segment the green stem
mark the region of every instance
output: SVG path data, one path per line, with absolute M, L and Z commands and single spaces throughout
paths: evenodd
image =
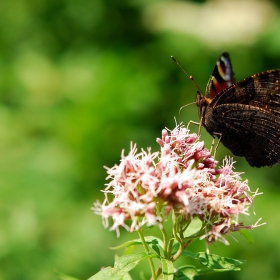
M 173 236 L 175 239 L 179 244 L 179 248 L 175 255 L 173 255 L 172 260 L 172 262 L 179 258 L 179 257 L 182 253 L 184 249 L 183 247 L 183 243 L 180 236 L 178 236 L 178 227 L 177 218 L 175 213 L 173 213 L 172 220 L 172 228 Z
M 173 234 L 169 241 L 167 252 L 167 259 L 171 259 L 172 249 L 174 241 L 174 239 Z
M 184 247 L 181 239 L 180 239 L 177 237 L 179 236 L 175 237 L 179 244 L 179 248 L 177 252 L 176 251 L 176 255 L 175 253 L 172 258 L 172 262 L 173 262 L 179 258 L 182 253 L 184 249 Z
M 184 232 L 189 224 L 190 224 L 190 222 L 182 229 L 180 225 L 180 220 L 179 222 L 178 218 L 174 212 L 173 214 L 172 222 L 173 224 L 173 228 L 172 230 L 174 238 L 179 244 L 179 248 L 175 254 L 173 255 L 172 260 L 173 262 L 177 260 L 181 255 L 182 253 L 186 248 L 193 240 L 194 239 L 186 238 L 184 236 Z M 169 250 L 171 249 L 169 246 Z
M 167 241 L 167 235 L 165 230 L 163 226 L 161 227 L 163 228 L 160 228 L 163 238 L 163 248 L 165 256 L 166 259 L 168 257 L 167 246 L 168 246 Z
M 149 253 L 149 249 L 147 243 L 145 241 L 143 233 L 143 229 L 141 227 L 138 231 L 138 233 L 144 247 L 146 253 Z M 152 279 L 155 280 L 156 280 L 156 277 L 154 264 L 151 258 L 148 259 L 152 275 Z

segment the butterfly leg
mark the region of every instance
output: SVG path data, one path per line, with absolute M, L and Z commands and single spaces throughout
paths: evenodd
M 214 152 L 213 157 L 215 158 L 216 153 L 219 146 L 221 142 L 222 134 L 223 133 L 216 133 L 216 132 L 212 134 L 218 136 L 218 142 L 214 149 Z M 213 137 L 213 139 L 210 150 L 210 153 L 212 153 L 212 150 L 214 146 L 215 141 L 215 137 Z
M 198 132 L 198 136 L 200 136 L 201 132 L 202 122 L 202 118 L 198 124 L 198 122 L 190 121 L 188 122 L 187 129 L 189 129 L 190 124 L 192 124 L 198 126 L 199 126 Z

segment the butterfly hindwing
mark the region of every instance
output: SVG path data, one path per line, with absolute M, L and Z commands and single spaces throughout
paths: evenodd
M 279 139 L 280 121 L 280 117 L 274 115 L 261 108 L 257 109 L 253 106 L 241 104 L 227 104 L 218 106 L 214 113 L 216 124 L 222 132 L 221 142 L 237 156 L 244 156 L 249 163 L 253 166 L 260 167 L 266 165 L 270 166 L 280 161 L 280 143 Z

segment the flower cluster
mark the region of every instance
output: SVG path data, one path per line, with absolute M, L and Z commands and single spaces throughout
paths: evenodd
M 118 234 L 121 226 L 132 232 L 145 225 L 150 226 L 157 225 L 162 227 L 166 217 L 173 211 L 174 215 L 180 218 L 182 229 L 194 218 L 201 219 L 202 225 L 198 237 L 206 239 L 208 244 L 219 240 L 228 245 L 228 241 L 222 236 L 244 228 L 253 228 L 257 225 L 245 226 L 239 220 L 240 214 L 249 215 L 249 207 L 257 194 L 250 191 L 247 181 L 242 181 L 239 174 L 233 171 L 233 162 L 229 159 L 225 159 L 222 167 L 217 168 L 218 162 L 212 157 L 210 152 L 198 138 L 196 134 L 190 134 L 188 130 L 182 126 L 177 126 L 174 130 L 170 131 L 163 129 L 161 138 L 157 139 L 162 151 L 152 153 L 150 149 L 146 151 L 137 152 L 136 145 L 131 145 L 130 151 L 126 157 L 122 151 L 120 164 L 107 169 L 109 183 L 104 191 L 105 199 L 102 204 L 97 201 L 92 209 L 103 218 L 104 227 L 108 227 L 110 217 L 114 221 L 111 230 L 116 230 Z

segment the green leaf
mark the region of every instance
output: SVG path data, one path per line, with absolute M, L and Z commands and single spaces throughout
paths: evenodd
M 124 252 L 123 255 L 127 255 L 132 254 L 135 248 L 135 247 L 133 244 L 132 246 L 126 247 Z
M 174 266 L 172 262 L 166 259 L 162 258 L 161 259 L 162 269 L 163 275 L 163 279 L 166 280 L 173 280 L 174 272 Z
M 197 268 L 195 266 L 187 265 L 185 266 L 183 266 L 177 269 L 176 273 L 174 275 L 174 280 L 193 280 L 194 278 L 197 274 Z
M 239 266 L 245 262 L 244 260 L 239 260 L 223 257 L 213 254 L 207 254 L 203 252 L 200 252 L 196 254 L 189 251 L 184 251 L 182 255 L 186 256 L 191 257 L 198 260 L 202 265 L 214 271 L 236 271 L 240 270 Z M 202 269 L 201 272 L 203 271 Z
M 110 247 L 110 249 L 115 250 L 131 246 L 136 245 L 142 245 L 142 243 L 141 239 L 134 239 L 136 240 L 131 240 L 120 245 L 115 247 Z M 157 244 L 162 248 L 163 248 L 163 244 L 162 240 L 156 237 L 152 236 L 149 236 L 145 237 L 145 240 L 148 245 L 153 244 Z
M 115 261 L 115 264 L 113 268 L 111 267 L 107 267 L 91 277 L 87 280 L 117 280 L 121 279 L 141 261 L 146 259 L 153 258 L 157 258 L 157 256 L 158 255 L 149 253 L 143 252 L 139 252 L 141 253 L 137 253 L 120 257 Z
M 152 243 L 148 245 L 157 253 L 158 257 L 161 257 L 160 251 L 161 247 L 159 246 L 157 245 L 159 244 L 154 244 Z
M 184 250 L 182 254 L 182 255 L 186 257 L 190 257 L 196 259 L 198 258 L 198 254 L 196 253 L 194 253 L 190 251 Z
M 240 270 L 238 267 L 239 266 L 245 262 L 245 260 L 238 260 L 230 258 L 218 256 L 218 255 L 211 254 L 209 255 L 203 252 L 198 253 L 199 257 L 198 258 L 201 264 L 209 268 L 217 270 L 223 269 L 221 270 L 234 270 L 237 268 Z
M 196 233 L 200 230 L 202 226 L 202 222 L 199 218 L 195 217 L 191 222 L 187 228 L 184 233 L 184 236 L 188 236 L 187 237 L 192 235 Z
M 194 266 L 190 265 L 186 265 L 179 268 L 178 269 L 174 276 L 174 280 L 193 280 L 195 276 L 199 276 L 212 273 L 219 272 L 223 272 L 221 271 L 216 271 L 212 269 L 207 268 L 203 269 L 199 269 Z

